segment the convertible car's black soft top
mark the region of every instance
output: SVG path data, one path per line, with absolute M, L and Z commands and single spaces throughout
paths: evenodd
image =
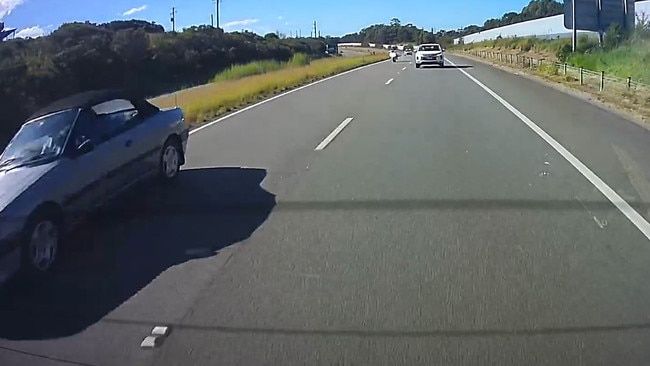
M 123 99 L 128 100 L 140 111 L 148 115 L 156 113 L 159 109 L 135 93 L 120 89 L 105 89 L 85 92 L 74 95 L 54 102 L 30 116 L 28 120 L 38 118 L 53 113 L 69 109 L 87 109 L 104 102 L 116 99 Z

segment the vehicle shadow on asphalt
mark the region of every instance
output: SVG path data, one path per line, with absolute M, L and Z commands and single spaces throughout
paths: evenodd
M 473 68 L 473 66 L 469 65 L 450 65 L 446 64 L 443 66 L 421 66 L 421 69 L 466 69 Z
M 0 291 L 0 338 L 15 340 L 49 339 L 73 335 L 95 323 L 139 291 L 170 267 L 195 259 L 215 256 L 219 250 L 248 238 L 268 217 L 276 204 L 275 196 L 260 186 L 267 173 L 262 169 L 224 168 L 182 170 L 177 180 L 169 185 L 147 183 L 127 194 L 89 220 L 71 237 L 68 253 L 51 276 L 38 282 L 14 281 Z

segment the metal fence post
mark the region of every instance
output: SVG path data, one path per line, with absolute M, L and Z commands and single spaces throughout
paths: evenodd
M 628 89 L 632 88 L 631 87 L 631 77 L 628 77 L 626 83 L 627 90 Z
M 579 69 L 579 78 L 580 84 L 582 87 L 583 83 L 583 69 L 581 66 Z
M 533 67 L 533 59 L 531 56 L 529 59 L 529 68 L 532 69 Z
M 604 89 L 604 84 L 605 78 L 604 80 L 605 72 L 603 71 L 601 71 L 600 80 L 600 86 L 599 90 L 602 92 Z
M 567 65 L 568 64 L 564 63 L 564 74 L 566 77 L 567 73 Z

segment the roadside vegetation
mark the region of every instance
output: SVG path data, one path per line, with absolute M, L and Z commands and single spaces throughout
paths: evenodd
M 563 13 L 563 3 L 552 0 L 532 0 L 519 12 L 509 12 L 502 15 L 502 17 L 486 20 L 483 25 L 470 25 L 461 29 L 447 30 L 437 30 L 420 28 L 412 24 L 402 24 L 398 18 L 391 19 L 390 24 L 375 24 L 354 33 L 346 34 L 338 40 L 343 43 L 361 43 L 365 46 L 370 43 L 387 44 L 413 43 L 417 44 L 428 43 L 439 43 L 445 47 L 452 45 L 454 39 L 470 34 L 503 26 L 559 14 Z
M 573 66 L 573 71 L 563 72 L 550 62 L 539 62 L 535 68 L 522 67 L 522 70 L 542 77 L 550 81 L 560 83 L 593 94 L 598 99 L 634 114 L 643 121 L 650 122 L 650 99 L 647 87 L 626 88 L 625 79 L 629 77 L 635 83 L 650 85 L 650 23 L 647 16 L 641 15 L 637 21 L 637 26 L 633 32 L 625 33 L 618 25 L 614 25 L 605 32 L 602 44 L 594 37 L 580 36 L 576 52 L 572 52 L 571 39 L 541 39 L 532 37 L 526 38 L 503 38 L 470 44 L 457 45 L 451 49 L 460 52 L 485 51 L 492 63 L 505 63 L 512 67 L 521 67 L 511 63 L 513 59 L 502 55 L 518 55 L 520 60 L 532 59 L 558 62 Z M 605 75 L 619 77 L 618 84 L 606 81 L 601 91 L 600 86 L 600 74 L 603 70 Z M 584 74 L 584 83 L 577 82 L 581 79 L 576 68 L 594 71 Z
M 613 25 L 605 34 L 603 45 L 601 46 L 596 38 L 583 35 L 579 37 L 576 53 L 571 52 L 571 38 L 553 39 L 544 39 L 532 37 L 525 37 L 503 38 L 456 46 L 455 49 L 466 51 L 473 50 L 491 50 L 506 53 L 531 55 L 559 62 L 565 62 L 569 65 L 595 71 L 603 71 L 607 74 L 625 78 L 630 77 L 634 80 L 650 85 L 650 23 L 640 21 L 639 26 L 633 34 L 625 34 L 618 25 Z
M 308 65 L 310 61 L 309 56 L 303 53 L 293 54 L 292 59 L 287 62 L 281 62 L 273 60 L 267 60 L 251 62 L 246 64 L 239 64 L 230 66 L 229 68 L 217 74 L 211 81 L 215 82 L 239 79 L 244 77 L 262 74 L 287 68 L 303 66 Z
M 215 82 L 196 88 L 180 91 L 174 94 L 152 99 L 151 101 L 156 105 L 163 108 L 172 107 L 178 105 L 185 111 L 188 123 L 195 126 L 219 116 L 278 93 L 351 69 L 387 59 L 384 53 L 357 57 L 334 57 L 315 60 L 301 66 L 302 61 L 296 61 L 297 65 L 293 65 L 265 73 L 239 78 L 233 76 L 239 72 L 228 73 L 226 77 L 219 77 L 223 74 L 215 76 Z M 248 70 L 254 68 L 243 64 L 242 69 Z
M 2 147 L 26 117 L 38 109 L 55 100 L 86 90 L 124 87 L 138 90 L 147 95 L 155 95 L 209 82 L 216 74 L 228 69 L 234 65 L 266 60 L 278 63 L 294 63 L 309 57 L 324 57 L 326 40 L 318 38 L 287 38 L 280 34 L 272 33 L 262 36 L 247 31 L 226 33 L 221 30 L 208 26 L 191 27 L 179 32 L 168 32 L 160 25 L 145 21 L 131 20 L 97 24 L 86 22 L 64 24 L 47 36 L 34 39 L 17 39 L 0 42 L 0 143 Z

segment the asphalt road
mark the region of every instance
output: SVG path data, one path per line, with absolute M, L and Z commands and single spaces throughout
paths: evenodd
M 78 246 L 49 281 L 39 284 L 18 283 L 0 292 L 0 365 L 231 365 L 356 364 L 379 365 L 647 365 L 650 361 L 650 242 L 647 237 L 650 169 L 650 132 L 617 115 L 533 81 L 461 58 L 449 57 L 457 67 L 415 69 L 408 58 L 374 65 L 311 86 L 238 114 L 192 134 L 186 167 L 173 187 L 144 186 L 93 220 L 77 237 Z M 140 349 L 141 340 L 157 325 L 170 325 L 171 333 L 157 349 Z

